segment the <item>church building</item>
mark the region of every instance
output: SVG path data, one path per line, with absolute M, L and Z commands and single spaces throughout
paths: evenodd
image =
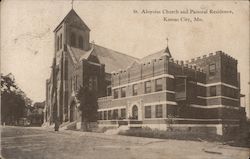
M 54 31 L 55 39 L 55 44 L 54 57 L 50 77 L 46 82 L 46 97 L 45 122 L 51 124 L 58 120 L 62 124 L 75 123 L 77 128 L 81 128 L 84 117 L 84 110 L 79 108 L 81 104 L 77 98 L 77 94 L 81 88 L 86 91 L 80 92 L 86 95 L 85 102 L 96 103 L 96 107 L 88 103 L 87 107 L 93 107 L 94 111 L 88 116 L 91 116 L 91 122 L 97 122 L 99 127 L 110 127 L 117 128 L 124 126 L 131 128 L 134 127 L 147 127 L 166 130 L 171 126 L 173 128 L 181 128 L 189 131 L 201 129 L 222 135 L 228 129 L 234 129 L 238 127 L 241 120 L 244 120 L 245 115 L 245 111 L 240 102 L 240 75 L 237 70 L 237 60 L 222 51 L 218 51 L 207 55 L 186 61 L 182 61 L 174 60 L 168 46 L 162 50 L 140 59 L 135 58 L 89 42 L 90 34 L 90 29 L 81 19 L 73 9 L 72 9 L 57 27 Z M 94 94 L 95 98 L 89 98 L 88 94 Z
M 77 124 L 81 122 L 83 114 L 79 108 L 79 102 L 75 96 L 81 87 L 87 88 L 89 92 L 94 92 L 97 98 L 108 95 L 108 88 L 111 83 L 111 72 L 117 69 L 124 69 L 138 59 L 89 42 L 90 31 L 89 27 L 85 24 L 73 9 L 72 9 L 55 29 L 54 31 L 55 43 L 54 57 L 52 66 L 50 78 L 46 80 L 46 101 L 45 118 L 47 123 L 52 124 L 55 120 L 59 120 L 62 123 L 72 122 L 77 121 Z M 97 113 L 93 114 L 93 118 L 97 117 Z

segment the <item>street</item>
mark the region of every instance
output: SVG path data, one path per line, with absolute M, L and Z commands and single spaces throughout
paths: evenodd
M 139 159 L 205 159 L 247 159 L 249 156 L 249 148 L 233 147 L 216 142 L 196 141 L 172 140 L 168 140 L 144 138 L 132 137 L 113 135 L 114 136 L 94 133 L 87 133 L 67 130 L 55 132 L 51 129 L 22 127 L 11 127 L 7 126 L 2 128 L 2 136 L 1 140 L 2 152 L 2 157 L 5 159 L 77 159 Z

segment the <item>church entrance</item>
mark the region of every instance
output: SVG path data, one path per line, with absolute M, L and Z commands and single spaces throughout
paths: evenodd
M 132 108 L 132 118 L 136 120 L 138 120 L 138 108 L 135 104 Z

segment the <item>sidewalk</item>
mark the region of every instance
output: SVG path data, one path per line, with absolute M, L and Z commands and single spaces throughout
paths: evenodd
M 120 135 L 110 135 L 103 133 L 90 132 L 86 132 L 74 130 L 65 130 L 59 129 L 59 131 L 57 132 L 55 132 L 53 127 L 31 127 L 33 129 L 44 130 L 51 133 L 57 133 L 61 135 L 65 134 L 66 135 L 83 136 L 95 138 L 97 138 L 109 140 L 114 140 L 121 141 L 129 143 L 139 144 L 146 145 L 152 143 L 166 142 L 175 141 L 180 141 L 181 143 L 181 140 L 167 139 L 148 138 L 144 137 L 126 136 Z M 200 141 L 188 141 L 190 142 L 194 142 L 195 143 Z M 221 144 L 221 143 L 214 142 L 214 143 Z M 30 126 L 26 128 L 31 128 Z
M 132 143 L 139 144 L 143 144 L 143 145 L 151 143 L 161 142 L 165 142 L 168 140 L 164 139 L 147 138 L 141 137 L 126 136 L 120 135 L 108 135 L 104 133 L 89 132 L 85 132 L 72 130 L 62 130 L 60 131 L 66 134 L 81 136 L 91 137 L 104 139 L 111 140 L 117 140 Z

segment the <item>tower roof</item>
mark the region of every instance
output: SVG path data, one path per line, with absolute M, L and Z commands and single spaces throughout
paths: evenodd
M 54 32 L 60 27 L 62 23 L 67 22 L 67 23 L 71 22 L 75 22 L 76 21 L 72 20 L 76 18 L 82 27 L 89 31 L 90 31 L 89 27 L 87 26 L 75 11 L 74 9 L 71 9 L 69 12 L 59 24 L 54 30 Z
M 164 52 L 166 54 L 168 55 L 166 56 L 172 57 L 172 56 L 169 50 L 169 47 L 167 46 Z

